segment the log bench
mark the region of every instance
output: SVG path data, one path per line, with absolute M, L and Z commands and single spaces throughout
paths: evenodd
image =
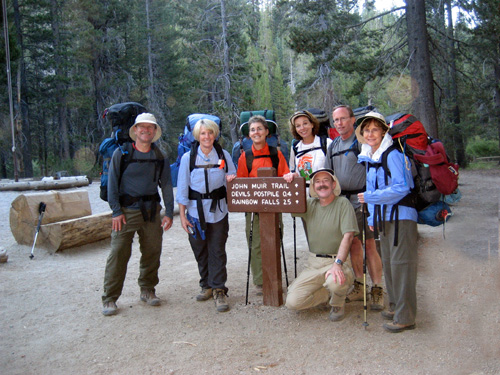
M 109 238 L 111 233 L 111 212 L 92 215 L 88 193 L 85 189 L 75 191 L 52 191 L 41 193 L 21 194 L 12 202 L 9 217 L 11 231 L 15 239 L 19 244 L 32 246 L 39 217 L 39 204 L 43 201 L 46 205 L 46 210 L 43 217 L 39 234 L 37 239 L 36 248 L 43 248 L 52 253 L 72 247 L 80 246 L 90 243 Z

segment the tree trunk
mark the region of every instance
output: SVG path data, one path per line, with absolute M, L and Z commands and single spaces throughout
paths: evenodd
M 408 43 L 410 58 L 410 70 L 412 79 L 413 113 L 420 119 L 429 135 L 434 138 L 438 138 L 438 124 L 434 96 L 433 77 L 430 62 L 430 57 L 428 43 L 428 35 L 426 25 L 425 0 L 406 0 L 406 18 L 408 37 Z
M 18 83 L 18 89 L 19 93 L 18 98 L 18 107 L 20 112 L 22 133 L 24 142 L 21 142 L 21 149 L 23 158 L 24 174 L 25 177 L 33 177 L 32 157 L 31 153 L 32 147 L 30 125 L 29 119 L 28 90 L 26 75 L 26 70 L 24 58 L 24 50 L 23 37 L 21 25 L 21 18 L 18 0 L 13 0 L 14 22 L 16 30 L 17 42 L 20 52 L 19 66 L 20 74 L 20 80 Z
M 452 11 L 451 0 L 446 0 L 448 23 L 448 39 L 449 41 L 448 56 L 450 63 L 449 71 L 450 85 L 450 98 L 452 103 L 450 116 L 453 124 L 455 124 L 453 134 L 455 146 L 455 159 L 458 164 L 463 167 L 466 165 L 465 150 L 463 139 L 463 135 L 460 116 L 460 110 L 458 100 L 457 75 L 456 64 L 456 59 L 454 39 L 454 28 L 452 16 Z
M 62 65 L 61 37 L 59 30 L 59 26 L 58 7 L 57 0 L 51 0 L 51 13 L 53 37 L 55 56 L 54 54 L 55 64 L 56 88 L 56 98 L 57 108 L 62 150 L 62 156 L 63 160 L 70 160 L 70 151 L 68 130 L 67 117 L 67 112 L 66 91 L 62 81 L 65 74 Z
M 494 78 L 495 82 L 493 95 L 494 99 L 493 114 L 493 123 L 498 124 L 499 140 L 499 148 L 500 146 L 500 38 L 499 36 L 496 51 L 496 60 L 494 63 Z
M 224 97 L 225 103 L 229 113 L 232 113 L 233 106 L 231 94 L 231 79 L 229 59 L 229 48 L 227 42 L 227 26 L 226 7 L 225 0 L 220 0 L 221 6 L 222 39 L 223 51 L 223 71 L 224 93 Z M 238 134 L 237 130 L 238 124 L 236 121 L 231 121 L 231 127 L 230 132 L 231 138 L 233 145 L 238 139 Z

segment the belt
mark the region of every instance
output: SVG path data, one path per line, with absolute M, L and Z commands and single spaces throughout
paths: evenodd
M 336 255 L 333 256 L 328 254 L 315 254 L 316 257 L 325 258 L 336 258 Z

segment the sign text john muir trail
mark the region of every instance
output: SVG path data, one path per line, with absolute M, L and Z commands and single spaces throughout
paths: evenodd
M 281 177 L 272 177 L 277 174 L 274 168 L 260 168 L 258 172 L 258 178 L 237 178 L 228 184 L 227 195 L 229 212 L 252 212 L 259 213 L 261 246 L 263 274 L 263 305 L 279 306 L 283 304 L 283 299 L 280 252 L 279 213 L 302 213 L 306 211 L 306 195 L 305 180 L 301 178 L 295 178 L 292 183 L 288 183 Z

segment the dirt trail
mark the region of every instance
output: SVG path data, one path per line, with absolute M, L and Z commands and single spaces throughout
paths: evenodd
M 174 227 L 164 235 L 162 262 L 157 293 L 165 304 L 155 309 L 140 302 L 136 279 L 138 274 L 138 250 L 135 242 L 122 297 L 118 300 L 119 314 L 112 317 L 102 317 L 100 299 L 105 262 L 109 247 L 108 240 L 51 255 L 37 248 L 34 260 L 29 260 L 30 247 L 17 245 L 11 235 L 8 220 L 10 202 L 20 193 L 0 192 L 0 245 L 8 249 L 9 262 L 0 265 L 0 373 L 5 374 L 223 374 L 369 374 L 500 374 L 500 278 L 498 272 L 499 198 L 500 170 L 489 171 L 461 172 L 460 187 L 463 196 L 446 228 L 446 241 L 442 237 L 442 228 L 420 226 L 417 329 L 399 334 L 386 333 L 382 328 L 383 320 L 378 313 L 368 312 L 368 329 L 363 329 L 363 303 L 347 304 L 347 316 L 342 322 L 328 322 L 328 312 L 318 309 L 297 313 L 286 309 L 263 306 L 261 299 L 251 289 L 249 305 L 245 306 L 245 291 L 247 254 L 243 214 L 230 214 L 230 234 L 228 242 L 228 283 L 231 312 L 217 314 L 212 301 L 196 302 L 198 276 L 196 263 L 177 216 L 174 220 Z M 285 214 L 285 247 L 290 280 L 293 280 L 293 244 L 291 218 Z M 88 187 L 94 214 L 108 209 L 98 198 L 98 183 Z M 299 273 L 306 258 L 305 241 L 301 227 L 298 231 Z

